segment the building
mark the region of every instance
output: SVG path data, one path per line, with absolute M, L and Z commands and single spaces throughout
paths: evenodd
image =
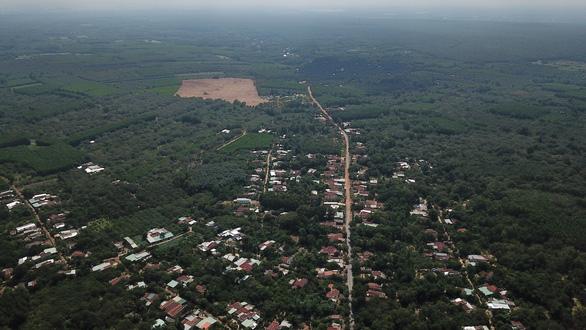
M 151 255 L 150 253 L 146 251 L 142 251 L 142 252 L 131 254 L 125 257 L 125 259 L 131 262 L 137 262 L 135 261 L 145 260 L 151 257 Z
M 124 239 L 132 249 L 134 249 L 138 248 L 138 245 L 129 237 L 124 237 Z
M 146 238 L 147 242 L 151 244 L 159 242 L 170 238 L 174 236 L 171 232 L 164 228 L 156 228 L 149 230 L 146 235 Z

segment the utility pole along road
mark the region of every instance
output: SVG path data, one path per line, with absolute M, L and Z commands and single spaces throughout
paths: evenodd
M 353 330 L 355 325 L 354 321 L 352 305 L 353 278 L 352 261 L 351 231 L 350 226 L 352 219 L 352 206 L 351 183 L 349 172 L 351 159 L 349 148 L 349 137 L 342 127 L 335 123 L 330 115 L 313 96 L 310 85 L 308 87 L 308 94 L 311 100 L 318 108 L 326 119 L 339 130 L 344 140 L 344 158 L 345 162 L 344 169 L 345 206 L 345 221 L 346 241 L 348 258 L 347 271 L 347 280 L 346 280 L 348 292 L 349 318 L 349 329 Z

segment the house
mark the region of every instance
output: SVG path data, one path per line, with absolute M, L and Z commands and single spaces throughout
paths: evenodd
M 372 212 L 372 210 L 368 209 L 362 209 L 358 214 L 358 215 L 361 219 L 366 220 L 371 216 Z
M 66 230 L 62 231 L 54 236 L 63 240 L 67 240 L 72 238 L 78 236 L 79 232 L 77 229 L 69 229 L 71 230 Z
M 113 279 L 109 281 L 110 285 L 114 286 L 118 284 L 122 281 L 127 279 L 130 278 L 130 275 L 126 274 L 122 274 L 121 276 L 114 278 Z
M 146 251 L 142 251 L 142 252 L 131 254 L 125 257 L 125 259 L 131 262 L 135 262 L 138 261 L 150 259 L 151 255 L 150 253 Z
M 450 259 L 450 255 L 446 253 L 440 252 L 433 252 L 433 257 L 435 260 L 442 261 L 446 261 Z
M 489 296 L 494 295 L 497 291 L 498 293 L 498 289 L 496 286 L 492 285 L 485 285 L 477 289 L 485 296 Z
M 2 277 L 4 280 L 8 280 L 12 278 L 14 272 L 14 268 L 6 268 L 1 271 Z
M 467 301 L 460 298 L 455 298 L 457 299 L 452 300 L 452 303 L 459 306 L 463 306 L 462 307 L 466 312 L 470 312 L 475 309 L 475 306 L 474 306 Z
M 420 203 L 414 206 L 413 210 L 409 212 L 412 215 L 423 217 L 427 217 L 428 215 L 428 210 L 427 201 L 424 199 L 420 199 Z
M 170 318 L 175 318 L 180 315 L 182 311 L 184 311 L 186 304 L 187 301 L 179 296 L 177 296 L 169 300 L 165 301 L 160 304 L 160 309 L 164 311 Z
M 203 285 L 197 284 L 199 285 L 196 285 L 195 289 L 199 294 L 203 295 L 205 294 L 207 290 L 205 286 Z
M 280 329 L 280 325 L 278 321 L 275 320 L 269 324 L 265 329 L 266 330 L 278 330 Z
M 47 260 L 46 260 L 36 264 L 35 267 L 37 269 L 38 269 L 46 265 L 54 264 L 55 262 L 55 260 L 53 259 L 49 259 Z
M 22 205 L 22 201 L 21 203 L 19 200 L 15 200 L 11 202 L 5 204 L 9 211 L 15 208 L 20 205 Z
M 366 293 L 367 300 L 369 300 L 369 298 L 374 298 L 387 299 L 387 297 L 385 293 L 381 291 L 373 290 L 369 289 Z
M 332 242 L 343 242 L 345 241 L 344 234 L 340 233 L 331 233 L 327 235 L 329 241 Z
M 149 306 L 157 300 L 159 299 L 159 295 L 155 293 L 145 293 L 142 299 L 140 300 L 144 300 L 146 306 Z
M 293 280 L 289 281 L 289 283 L 292 287 L 294 289 L 300 289 L 304 287 L 308 284 L 309 280 L 306 278 L 300 278 Z
M 220 243 L 220 241 L 207 241 L 209 242 L 204 242 L 198 245 L 198 247 L 202 252 L 206 252 L 210 251 L 214 252 L 216 247 L 218 247 Z
M 199 310 L 194 310 L 181 321 L 183 325 L 184 330 L 190 330 L 195 328 L 200 329 L 210 329 L 214 324 L 218 322 L 215 318 Z
M 236 261 L 233 263 L 237 266 L 236 269 L 237 270 L 248 272 L 251 272 L 254 266 L 260 264 L 260 261 L 255 259 L 241 258 Z
M 22 226 L 16 227 L 16 229 L 15 230 L 17 234 L 20 234 L 29 231 L 37 229 L 37 225 L 34 223 L 29 223 Z
M 261 318 L 259 313 L 255 311 L 254 306 L 249 304 L 246 302 L 234 302 L 236 303 L 229 304 L 227 308 L 228 310 L 228 314 L 232 317 L 238 322 L 245 328 L 254 329 L 258 326 L 258 322 L 260 322 Z
M 102 263 L 91 268 L 93 272 L 97 271 L 101 271 L 115 267 L 118 265 L 118 261 L 117 261 L 114 259 L 107 259 Z
M 146 234 L 146 238 L 147 242 L 151 244 L 159 242 L 163 240 L 168 239 L 174 236 L 171 232 L 164 228 L 156 228 L 149 230 Z
M 382 271 L 377 271 L 373 270 L 372 272 L 371 270 L 371 275 L 373 279 L 377 280 L 378 279 L 387 279 L 386 273 L 385 275 Z
M 261 243 L 259 246 L 260 251 L 263 251 L 269 248 L 274 244 L 277 243 L 273 240 L 268 240 L 268 241 Z
M 236 203 L 242 205 L 250 205 L 252 204 L 252 200 L 248 198 L 237 198 L 233 201 Z
M 509 310 L 516 305 L 513 302 L 506 299 L 495 299 L 493 298 L 487 302 L 487 306 L 489 309 L 496 310 Z
M 146 283 L 143 281 L 139 281 L 141 282 L 138 282 L 134 285 L 127 285 L 127 290 L 133 290 L 137 288 L 146 288 Z
M 99 173 L 105 170 L 106 169 L 98 165 L 93 164 L 92 162 L 88 162 L 77 167 L 77 168 L 86 172 L 86 173 L 91 175 L 92 174 Z
M 162 328 L 166 326 L 166 324 L 164 320 L 160 319 L 156 319 L 154 323 L 151 328 L 154 329 Z
M 55 214 L 51 214 L 47 219 L 47 223 L 48 225 L 52 224 L 65 222 L 67 219 L 67 213 L 65 212 L 63 213 Z
M 334 289 L 334 285 L 330 283 L 328 286 L 329 290 L 326 294 L 326 298 L 327 298 L 333 302 L 337 302 L 339 300 L 340 294 L 339 290 L 335 288 Z
M 177 222 L 178 224 L 182 224 L 193 225 L 197 223 L 198 222 L 191 217 L 182 216 L 184 217 L 179 217 Z
M 29 203 L 35 208 L 39 208 L 43 206 L 52 206 L 57 204 L 58 202 L 58 197 L 56 196 L 44 193 L 45 194 L 40 194 L 34 195 L 30 200 L 29 198 Z
M 236 228 L 227 230 L 226 230 L 217 235 L 222 238 L 230 238 L 238 241 L 242 239 L 244 235 L 239 231 L 241 231 L 241 227 Z
M 138 245 L 129 237 L 124 237 L 124 239 L 131 248 L 134 249 L 138 248 Z
M 526 330 L 526 328 L 522 322 L 518 321 L 511 321 L 511 324 L 512 330 Z
M 337 323 L 333 322 L 335 323 L 333 323 L 329 326 L 328 326 L 327 330 L 342 330 L 343 328 L 341 324 Z
M 446 248 L 446 244 L 443 242 L 433 242 L 431 243 L 427 243 L 427 246 L 431 248 L 436 251 L 442 252 Z
M 166 272 L 170 274 L 176 273 L 179 274 L 183 273 L 184 269 L 180 266 L 178 265 L 177 265 L 170 267 Z
M 321 254 L 325 254 L 331 257 L 336 255 L 338 254 L 338 250 L 336 247 L 332 246 L 324 246 L 326 247 L 322 247 L 319 253 Z
M 194 282 L 194 277 L 191 275 L 181 275 L 175 280 L 178 282 L 184 287 L 193 282 Z
M 474 263 L 485 263 L 489 261 L 487 258 L 481 255 L 468 255 L 467 258 L 469 262 Z

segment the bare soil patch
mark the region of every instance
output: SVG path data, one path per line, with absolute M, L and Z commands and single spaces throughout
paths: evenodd
M 193 97 L 198 97 L 206 99 L 221 99 L 229 102 L 233 102 L 237 100 L 245 103 L 250 106 L 256 106 L 267 101 L 260 97 L 256 88 L 254 81 L 250 79 L 232 78 L 221 78 L 219 79 L 203 79 L 183 80 L 181 86 L 175 95 L 186 98 Z

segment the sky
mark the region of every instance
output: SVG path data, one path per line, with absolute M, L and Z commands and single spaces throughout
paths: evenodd
M 178 9 L 191 8 L 195 9 L 202 8 L 236 8 L 256 6 L 266 8 L 271 7 L 321 9 L 327 9 L 331 10 L 359 8 L 363 9 L 374 8 L 417 8 L 424 9 L 461 8 L 480 9 L 484 8 L 495 9 L 505 9 L 509 8 L 520 9 L 538 9 L 551 8 L 559 10 L 571 10 L 575 8 L 586 8 L 586 0 L 0 0 L 0 7 L 7 9 L 134 9 L 143 10 L 157 8 Z

